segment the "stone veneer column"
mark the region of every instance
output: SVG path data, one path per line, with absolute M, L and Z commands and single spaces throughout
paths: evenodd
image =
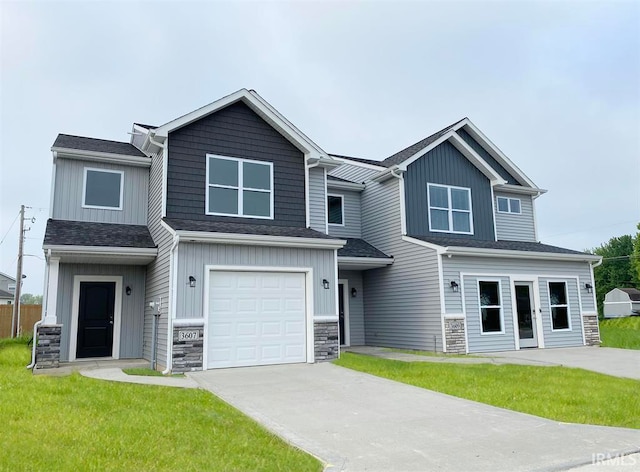
M 589 346 L 599 346 L 600 342 L 599 323 L 597 314 L 586 314 L 582 316 L 584 333 L 585 337 L 585 344 Z
M 203 365 L 203 347 L 204 325 L 192 326 L 174 326 L 173 329 L 172 372 L 184 372 L 204 370 Z
M 446 352 L 453 354 L 466 354 L 465 321 L 462 317 L 459 318 L 444 318 L 445 328 L 445 338 Z
M 316 321 L 314 324 L 314 344 L 315 362 L 327 361 L 337 359 L 339 354 L 339 326 L 337 321 Z
M 55 368 L 59 367 L 60 357 L 60 346 L 62 325 L 57 324 L 55 325 L 42 325 L 37 328 L 36 362 L 35 369 L 41 369 Z

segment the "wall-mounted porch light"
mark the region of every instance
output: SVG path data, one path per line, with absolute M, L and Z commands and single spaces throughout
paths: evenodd
M 585 283 L 585 288 L 589 294 L 593 292 L 593 288 L 592 284 L 588 283 Z
M 355 298 L 357 295 L 357 290 L 355 287 L 351 289 L 351 294 L 352 298 Z
M 457 282 L 455 281 L 451 281 L 450 284 L 451 290 L 454 292 L 458 292 L 459 290 L 459 286 Z
M 131 295 L 132 291 L 131 287 L 129 286 L 127 286 L 125 290 L 126 295 L 129 296 Z
M 323 279 L 322 282 L 323 288 L 325 289 L 329 289 L 330 287 L 329 283 L 327 279 Z
M 194 276 L 189 276 L 188 281 L 188 283 L 189 287 L 194 288 L 196 285 L 196 280 Z

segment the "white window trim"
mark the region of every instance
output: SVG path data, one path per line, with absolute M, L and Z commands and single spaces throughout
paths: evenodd
M 327 193 L 326 209 L 327 213 L 327 221 L 329 226 L 342 227 L 346 226 L 345 225 L 345 213 L 344 209 L 345 205 L 345 200 L 344 195 L 339 194 Z M 341 200 L 341 210 L 342 222 L 341 224 L 333 223 L 329 223 L 329 206 L 328 201 L 329 197 L 339 197 Z
M 566 280 L 548 280 L 547 283 L 548 296 L 549 314 L 550 327 L 552 332 L 568 332 L 572 331 L 572 327 L 571 312 L 569 300 L 568 283 Z M 551 300 L 551 295 L 550 284 L 552 283 L 563 283 L 564 285 L 566 304 L 552 305 Z M 553 325 L 553 308 L 561 308 L 566 306 L 567 312 L 568 328 L 562 328 L 556 329 Z
M 205 202 L 205 215 L 258 219 L 263 219 L 274 220 L 274 181 L 273 162 L 262 161 L 211 154 L 206 154 Z M 234 161 L 238 163 L 238 187 L 218 184 L 209 184 L 209 167 L 211 158 Z M 209 211 L 209 190 L 211 187 L 234 189 L 238 191 L 238 214 L 233 214 Z M 259 189 L 247 187 L 244 187 L 243 176 L 243 165 L 240 165 L 244 162 L 268 166 L 270 173 L 270 190 Z M 243 201 L 243 190 L 265 193 L 269 193 L 270 199 L 270 212 L 269 216 L 260 216 L 244 214 Z
M 477 285 L 478 311 L 480 327 L 480 332 L 481 336 L 501 335 L 505 335 L 505 329 L 504 310 L 503 301 L 502 284 L 501 279 L 483 278 L 477 278 Z M 481 300 L 480 282 L 493 282 L 498 284 L 498 292 L 500 305 L 491 305 L 483 306 Z M 482 308 L 498 308 L 499 312 L 501 329 L 500 331 L 484 331 L 482 323 Z
M 15 293 L 16 288 L 16 284 L 14 283 L 9 283 L 7 287 L 7 291 L 11 293 Z
M 83 182 L 82 197 L 82 208 L 92 209 L 113 210 L 117 210 L 121 211 L 123 208 L 124 177 L 124 171 L 113 170 L 109 169 L 85 167 L 84 170 Z M 119 207 L 110 207 L 91 205 L 86 204 L 86 193 L 87 175 L 88 171 L 93 171 L 98 172 L 120 174 L 120 184 Z
M 473 235 L 474 233 L 472 199 L 471 189 L 469 188 L 433 183 L 427 183 L 428 216 L 429 224 L 429 231 L 436 233 L 443 233 L 458 234 Z M 437 207 L 432 207 L 430 201 L 430 191 L 428 190 L 432 187 L 442 187 L 447 189 L 448 194 L 449 208 Z M 452 208 L 451 189 L 465 190 L 468 191 L 469 199 L 469 210 L 460 210 Z M 442 210 L 446 210 L 448 213 L 449 230 L 432 229 L 431 209 Z M 470 232 L 456 231 L 453 230 L 453 211 L 467 213 L 469 214 Z
M 496 196 L 496 204 L 497 212 L 503 214 L 522 215 L 522 203 L 521 199 L 517 198 L 508 197 L 500 196 Z M 507 200 L 507 206 L 508 210 L 504 211 L 500 210 L 500 206 L 499 203 L 500 199 Z M 511 202 L 516 199 L 519 203 L 519 207 L 520 211 L 516 212 L 512 211 L 512 207 Z

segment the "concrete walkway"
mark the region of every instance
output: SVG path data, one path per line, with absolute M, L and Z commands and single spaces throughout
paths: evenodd
M 600 457 L 625 457 L 627 461 L 640 456 L 628 455 L 640 452 L 640 430 L 561 423 L 465 400 L 353 371 L 327 363 L 310 365 L 302 364 L 214 370 L 187 374 L 190 378 L 297 446 L 315 455 L 331 465 L 330 470 L 359 471 L 558 471 L 592 465 Z
M 149 385 L 155 385 L 186 388 L 199 388 L 198 383 L 187 377 L 157 376 L 149 376 L 129 375 L 123 372 L 121 368 L 113 367 L 108 368 L 89 368 L 80 370 L 80 374 L 87 377 L 103 380 L 121 382 Z

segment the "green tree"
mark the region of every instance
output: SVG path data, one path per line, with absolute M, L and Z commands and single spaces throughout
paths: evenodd
M 637 226 L 638 232 L 635 237 L 634 248 L 631 260 L 631 264 L 635 269 L 635 274 L 637 281 L 640 281 L 640 222 Z
M 34 304 L 38 305 L 42 304 L 43 295 L 34 295 L 29 293 L 25 293 L 21 295 L 20 300 L 21 304 Z
M 603 301 L 606 294 L 614 288 L 637 287 L 639 284 L 640 277 L 631 263 L 634 247 L 637 243 L 638 238 L 630 235 L 611 238 L 608 242 L 592 250 L 592 252 L 603 257 L 603 263 L 594 269 L 594 274 L 596 289 L 596 293 L 599 313 L 603 314 Z

